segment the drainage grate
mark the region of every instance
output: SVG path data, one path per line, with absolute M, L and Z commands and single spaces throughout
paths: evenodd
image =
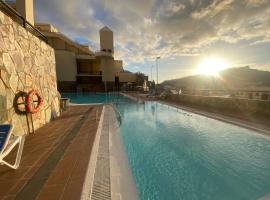
M 101 134 L 100 139 L 98 154 L 95 172 L 92 190 L 91 196 L 91 200 L 98 200 L 111 199 L 110 178 L 110 173 L 109 142 L 109 119 L 108 110 L 106 109 L 105 111 L 103 125 Z

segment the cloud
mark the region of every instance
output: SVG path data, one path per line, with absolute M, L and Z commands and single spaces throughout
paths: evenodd
M 158 13 L 167 17 L 169 17 L 173 16 L 178 13 L 184 10 L 187 7 L 184 4 L 176 1 L 172 1 L 168 0 L 162 4 L 161 5 L 159 8 Z
M 227 10 L 232 9 L 233 9 L 232 2 L 233 4 L 234 0 L 224 0 L 222 1 L 214 1 L 206 7 L 200 10 L 196 11 L 192 13 L 192 17 L 196 19 L 208 18 L 212 18 L 219 14 L 219 13 L 224 12 Z
M 270 41 L 270 2 L 267 0 L 147 0 L 116 0 L 112 1 L 108 0 L 56 0 L 46 0 L 46 4 L 41 0 L 36 0 L 36 17 L 38 21 L 49 22 L 56 25 L 63 32 L 73 38 L 79 37 L 84 37 L 91 42 L 92 46 L 98 46 L 98 31 L 103 25 L 107 25 L 115 32 L 116 57 L 124 60 L 129 63 L 133 62 L 137 63 L 152 59 L 157 56 L 162 56 L 163 58 L 175 56 L 192 56 L 199 55 L 206 48 L 218 41 L 223 41 L 227 43 L 238 43 L 243 41 L 253 44 Z

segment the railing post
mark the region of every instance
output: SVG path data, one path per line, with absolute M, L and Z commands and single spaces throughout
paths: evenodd
M 26 28 L 26 21 L 22 16 L 21 18 L 23 21 L 23 27 Z

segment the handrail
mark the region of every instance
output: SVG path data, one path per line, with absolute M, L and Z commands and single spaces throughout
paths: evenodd
M 0 0 L 0 10 L 10 17 L 15 21 L 26 29 L 34 35 L 42 40 L 47 43 L 48 43 L 48 38 L 44 35 L 36 28 L 30 23 L 21 15 L 9 5 L 5 2 L 2 0 Z

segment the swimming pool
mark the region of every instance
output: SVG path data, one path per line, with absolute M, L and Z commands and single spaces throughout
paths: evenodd
M 138 103 L 121 96 L 116 95 L 112 95 L 108 101 L 113 101 L 122 115 L 122 123 L 120 130 L 126 152 L 139 195 L 141 200 L 172 200 L 187 199 L 240 200 L 258 199 L 270 193 L 270 139 L 268 137 L 246 129 L 219 121 L 154 102 Z M 81 100 L 76 100 L 70 96 L 71 102 L 78 103 L 82 103 Z M 86 95 L 84 101 L 93 96 Z M 107 98 L 103 95 L 103 101 Z M 94 101 L 89 99 L 88 103 Z

